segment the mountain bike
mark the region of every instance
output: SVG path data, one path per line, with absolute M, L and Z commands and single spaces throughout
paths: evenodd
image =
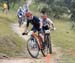
M 52 47 L 51 43 L 50 30 L 45 30 L 44 34 L 45 46 L 46 47 L 43 47 L 42 42 L 42 40 L 40 36 L 39 35 L 39 34 L 34 33 L 31 31 L 28 35 L 30 34 L 30 38 L 27 43 L 27 49 L 29 53 L 31 56 L 31 57 L 36 58 L 38 57 L 39 53 L 40 50 L 43 55 L 44 56 L 45 56 L 49 53 L 52 54 Z

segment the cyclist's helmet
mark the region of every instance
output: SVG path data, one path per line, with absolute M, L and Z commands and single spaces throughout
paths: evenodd
M 26 11 L 25 16 L 28 17 L 32 16 L 32 13 L 31 12 L 27 12 Z
M 48 16 L 44 15 L 43 14 L 42 19 L 46 20 L 44 19 L 47 19 L 47 17 Z

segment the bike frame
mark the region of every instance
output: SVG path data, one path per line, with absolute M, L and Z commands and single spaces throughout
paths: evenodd
M 32 35 L 37 41 L 38 43 L 39 48 L 42 49 L 42 38 L 38 35 L 33 32 Z

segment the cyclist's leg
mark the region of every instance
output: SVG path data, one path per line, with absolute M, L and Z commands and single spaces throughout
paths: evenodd
M 44 33 L 43 29 L 39 31 L 39 34 L 42 40 L 43 49 L 45 46 L 44 35 Z
M 35 33 L 37 30 L 38 32 L 40 37 L 41 37 L 43 43 L 44 41 L 44 36 L 43 29 L 39 31 L 39 29 L 33 26 L 33 28 L 31 30 Z
M 38 29 L 33 26 L 31 30 L 33 33 L 33 38 L 34 36 L 36 40 L 37 39 L 39 38 L 34 34 L 37 30 Z
M 47 26 L 43 26 L 43 30 L 44 36 L 44 42 L 45 40 L 45 30 L 49 30 L 49 27 Z
M 44 42 L 44 34 L 43 33 L 39 33 L 40 38 L 41 36 L 42 42 Z
M 39 32 L 40 37 L 42 38 L 42 42 L 44 42 L 44 31 L 43 26 L 42 28 Z
M 45 30 L 46 30 L 50 29 L 46 26 L 45 28 L 44 26 L 42 27 L 43 31 L 42 34 L 43 32 L 43 47 L 46 47 L 44 46 L 48 43 L 44 41 L 46 41 L 45 38 Z

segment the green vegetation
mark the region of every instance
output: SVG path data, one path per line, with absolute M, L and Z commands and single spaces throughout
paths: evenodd
M 48 15 L 58 19 L 60 18 L 65 14 L 69 15 L 67 16 L 72 15 L 70 17 L 74 22 L 75 20 L 75 1 L 73 0 L 40 0 L 42 1 L 38 0 L 37 1 L 35 0 L 35 2 L 37 5 L 37 9 L 38 9 L 41 8 L 39 9 L 45 8 L 45 10 L 46 10 Z M 41 5 L 41 6 L 40 7 L 40 5 Z M 38 7 L 39 7 L 40 8 L 38 8 Z
M 75 30 L 74 32 L 71 28 L 72 23 L 70 21 L 64 20 L 54 20 L 55 25 L 57 29 L 54 33 L 53 31 L 51 35 L 52 37 L 52 41 L 54 44 L 55 45 L 58 47 L 61 47 L 62 51 L 61 53 L 63 53 L 63 56 L 60 61 L 63 61 L 59 63 L 70 63 L 68 62 L 73 63 L 75 63 L 75 54 L 74 56 L 75 52 L 75 38 L 74 40 L 75 36 L 74 33 L 75 35 Z
M 7 4 L 9 12 L 10 11 L 14 11 L 14 13 L 16 9 L 16 12 L 19 7 L 24 5 L 26 0 L 0 0 L 0 12 L 3 11 L 4 6 L 3 5 L 5 2 Z
M 74 0 L 72 0 L 73 2 L 65 2 L 65 3 L 69 3 L 70 4 L 70 3 L 73 3 L 73 4 L 67 7 L 67 6 L 65 7 L 63 3 L 64 2 L 64 0 L 55 0 L 55 1 L 54 0 L 49 0 L 50 1 L 52 2 L 52 4 L 50 5 L 48 4 L 50 2 L 46 3 L 44 2 L 44 0 L 38 0 L 38 2 L 36 3 L 33 2 L 33 4 L 30 6 L 30 8 L 34 15 L 40 16 L 40 13 L 38 11 L 40 11 L 40 8 L 43 8 L 43 7 L 48 7 L 48 11 L 50 14 L 49 15 L 51 17 L 51 19 L 53 19 L 54 23 L 55 23 L 56 31 L 53 32 L 51 32 L 52 42 L 55 46 L 60 47 L 62 50 L 61 52 L 63 54 L 62 56 L 59 63 L 75 63 L 75 30 L 72 30 L 72 26 L 75 22 L 72 23 L 72 22 L 68 16 L 64 17 L 64 14 L 66 15 L 66 14 L 68 15 L 71 15 L 72 14 L 72 15 L 75 15 L 74 12 L 73 13 L 71 12 L 70 14 L 67 14 L 67 12 L 65 12 L 67 10 L 68 7 L 68 10 L 70 10 L 70 11 L 74 11 L 74 7 L 75 6 L 73 2 L 74 2 Z M 2 13 L 0 13 L 0 53 L 4 53 L 4 54 L 7 54 L 8 56 L 20 56 L 20 55 L 22 56 L 21 53 L 23 53 L 24 54 L 24 48 L 25 48 L 25 44 L 24 41 L 17 34 L 13 32 L 10 26 L 12 23 L 15 23 L 17 20 L 16 16 L 15 16 L 15 11 L 13 12 L 13 10 L 12 11 L 10 10 L 9 14 L 6 15 Z M 63 16 L 62 18 L 59 19 L 55 19 L 53 17 L 54 15 L 59 17 L 60 15 Z M 56 2 L 56 6 L 51 6 L 51 5 L 53 5 L 53 2 Z M 48 1 L 48 0 L 45 0 L 45 1 Z M 39 1 L 42 1 L 39 3 Z M 72 8 L 69 7 L 72 6 Z M 14 8 L 17 9 L 17 7 Z M 41 5 L 40 3 L 42 3 Z M 48 5 L 50 6 L 48 7 Z M 38 3 L 39 3 L 39 6 Z M 59 3 L 61 3 L 59 4 Z M 67 4 L 67 5 L 69 5 Z M 69 1 L 69 0 L 68 1 Z M 45 4 L 44 3 L 45 3 Z M 17 4 L 16 5 L 17 5 Z M 48 4 L 48 5 L 47 5 Z M 62 6 L 62 7 L 61 7 Z M 13 9 L 13 8 L 12 8 Z M 59 10 L 58 10 L 59 9 Z M 64 10 L 65 10 L 65 11 Z M 74 18 L 73 19 L 74 19 Z
M 24 49 L 25 45 L 23 40 L 15 33 L 13 32 L 11 28 L 11 24 L 17 22 L 17 20 L 15 14 L 16 13 L 6 14 L 8 15 L 1 13 L 0 14 L 0 53 L 6 54 L 8 56 L 20 56 L 22 52 L 23 53 L 24 53 Z

